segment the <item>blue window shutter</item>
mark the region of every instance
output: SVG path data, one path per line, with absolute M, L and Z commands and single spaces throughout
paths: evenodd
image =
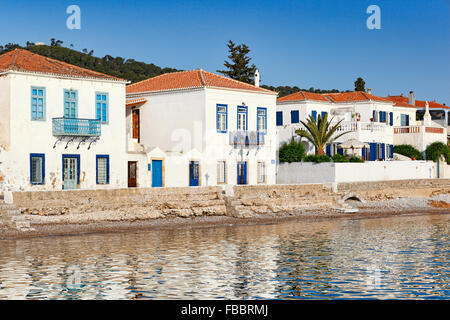
M 394 145 L 390 145 L 390 158 L 393 158 L 394 149 Z
M 323 120 L 324 116 L 328 113 L 326 112 L 321 112 L 321 117 Z
M 366 149 L 364 146 L 362 149 L 362 158 L 365 159 Z
M 291 123 L 299 123 L 299 112 L 298 110 L 295 110 L 291 111 Z
M 382 160 L 385 160 L 386 159 L 385 154 L 386 147 L 385 149 L 385 144 L 381 144 L 381 148 Z
M 390 126 L 393 126 L 393 112 L 390 112 Z
M 327 144 L 326 149 L 326 155 L 330 157 L 331 157 L 331 144 Z
M 339 148 L 337 149 L 338 153 L 338 154 L 343 155 L 344 155 L 344 153 L 343 148 Z
M 277 111 L 276 114 L 276 125 L 278 126 L 282 126 L 283 124 L 283 113 L 281 111 Z
M 107 184 L 109 184 L 110 180 L 110 159 L 108 154 L 107 159 Z
M 374 123 L 375 121 L 376 112 L 374 109 L 373 112 L 373 118 L 372 116 Z
M 313 110 L 312 112 L 312 116 L 316 122 L 317 120 L 317 111 Z
M 370 143 L 370 161 L 375 161 L 377 158 L 377 143 Z
M 383 120 L 383 114 L 381 110 L 379 113 L 379 122 L 382 122 Z
M 409 126 L 409 115 L 406 115 L 406 126 Z

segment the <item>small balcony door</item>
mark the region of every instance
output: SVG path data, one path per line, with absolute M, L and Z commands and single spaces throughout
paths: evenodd
M 189 166 L 189 186 L 199 186 L 199 162 L 197 161 L 190 161 Z
M 78 123 L 70 119 L 74 119 L 78 117 L 77 109 L 78 104 L 77 101 L 78 95 L 76 90 L 64 90 L 64 132 L 71 134 L 76 134 L 78 131 Z
M 63 174 L 64 190 L 70 190 L 77 189 L 78 183 L 78 178 L 79 174 L 78 170 L 79 166 L 79 158 L 74 156 L 64 156 L 63 159 Z
M 239 106 L 238 108 L 237 117 L 237 130 L 240 131 L 246 131 L 247 129 L 247 107 L 243 107 Z

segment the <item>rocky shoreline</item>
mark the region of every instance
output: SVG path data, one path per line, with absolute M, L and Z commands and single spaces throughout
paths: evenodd
M 363 203 L 354 201 L 352 205 L 359 208 L 357 213 L 344 213 L 329 209 L 302 210 L 285 213 L 269 213 L 243 218 L 219 215 L 182 217 L 171 217 L 161 218 L 135 215 L 126 217 L 117 213 L 107 213 L 86 215 L 82 214 L 72 214 L 64 217 L 60 216 L 47 216 L 43 217 L 38 215 L 31 218 L 32 230 L 24 231 L 0 226 L 0 240 L 53 236 L 77 235 L 95 233 L 125 232 L 157 230 L 169 230 L 173 229 L 225 227 L 307 221 L 317 221 L 327 219 L 366 219 L 408 215 L 433 215 L 450 214 L 450 195 L 446 194 L 427 198 L 413 198 L 413 197 Z

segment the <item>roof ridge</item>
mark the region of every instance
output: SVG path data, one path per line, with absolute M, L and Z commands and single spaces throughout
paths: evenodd
M 14 51 L 14 57 L 10 67 L 12 69 L 14 68 L 17 58 L 19 50 L 19 48 L 16 48 Z
M 202 86 L 206 86 L 206 83 L 203 77 L 202 72 L 203 71 L 201 68 L 197 71 L 199 71 L 200 78 L 201 80 Z

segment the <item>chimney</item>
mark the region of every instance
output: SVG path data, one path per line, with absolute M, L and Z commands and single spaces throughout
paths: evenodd
M 372 88 L 367 88 L 367 92 L 368 94 L 372 94 L 372 90 L 371 92 Z
M 261 86 L 260 85 L 260 74 L 258 69 L 256 69 L 254 76 L 254 85 L 257 87 Z
M 414 93 L 415 92 L 411 91 L 409 93 L 409 98 L 408 103 L 411 105 L 415 106 L 415 98 Z

